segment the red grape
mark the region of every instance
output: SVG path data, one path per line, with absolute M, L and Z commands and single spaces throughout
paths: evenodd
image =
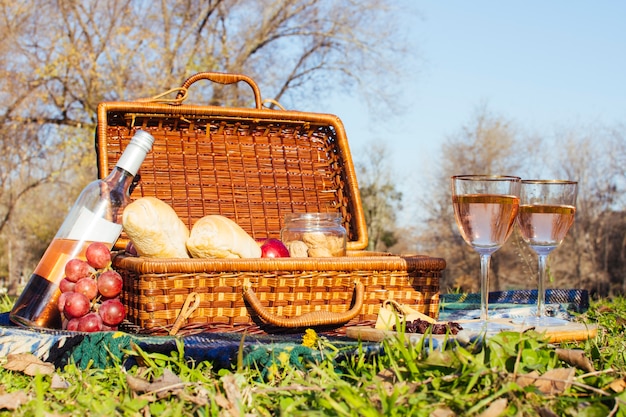
M 68 321 L 66 326 L 66 330 L 75 331 L 77 331 L 80 318 L 73 318 Z
M 64 305 L 64 310 L 65 316 L 69 319 L 77 317 L 81 317 L 85 315 L 89 312 L 90 308 L 90 302 L 88 298 L 84 295 L 76 292 L 67 293 Z
M 85 277 L 87 278 L 82 278 L 76 283 L 74 287 L 74 291 L 82 294 L 86 296 L 89 300 L 93 300 L 98 294 L 98 289 L 97 285 L 96 280 L 90 277 Z
M 91 312 L 80 318 L 78 323 L 77 330 L 83 332 L 92 332 L 101 331 L 103 323 L 101 318 L 96 312 Z
M 98 312 L 101 317 L 104 324 L 110 326 L 116 326 L 124 320 L 125 316 L 125 309 L 122 303 L 117 299 L 110 299 L 103 302 L 99 308 Z
M 104 272 L 98 277 L 97 282 L 98 291 L 106 298 L 112 298 L 116 297 L 120 294 L 122 289 L 123 283 L 122 278 L 118 272 L 111 270 L 109 270 Z
M 74 290 L 76 283 L 71 281 L 67 278 L 63 278 L 60 282 L 59 284 L 59 288 L 62 293 L 74 291 Z
M 65 273 L 68 280 L 72 282 L 76 282 L 80 279 L 91 275 L 95 271 L 86 261 L 76 258 L 75 258 L 68 261 L 65 266 Z
M 89 245 L 86 251 L 86 261 L 76 258 L 67 262 L 65 266 L 66 277 L 62 279 L 59 285 L 61 293 L 57 303 L 59 309 L 65 317 L 64 322 L 64 328 L 68 330 L 85 332 L 106 331 L 116 330 L 118 325 L 125 319 L 126 311 L 118 297 L 123 287 L 123 279 L 119 273 L 111 269 L 111 251 L 105 244 L 97 242 Z M 98 304 L 92 305 L 95 299 Z
M 86 250 L 86 257 L 88 264 L 97 269 L 106 268 L 110 264 L 111 260 L 111 254 L 109 249 L 104 243 L 98 242 L 94 242 L 89 245 Z
M 62 292 L 58 299 L 57 304 L 57 306 L 60 312 L 63 313 L 66 299 L 69 293 L 70 295 L 71 291 L 67 291 L 69 292 Z

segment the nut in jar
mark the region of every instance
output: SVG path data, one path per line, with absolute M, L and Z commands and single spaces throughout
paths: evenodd
M 289 250 L 291 257 L 324 257 L 345 256 L 346 252 L 346 230 L 342 225 L 342 216 L 338 213 L 294 213 L 286 216 L 284 226 L 281 232 L 281 239 L 285 244 Z

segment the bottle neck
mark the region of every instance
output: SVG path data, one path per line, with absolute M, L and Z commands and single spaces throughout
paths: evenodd
M 154 139 L 152 135 L 139 129 L 135 134 L 126 148 L 118 160 L 114 168 L 104 181 L 107 182 L 108 189 L 112 190 L 116 189 L 116 194 L 125 194 L 126 201 L 132 191 L 131 186 L 132 182 L 145 158 L 147 154 L 151 149 Z M 120 206 L 124 203 L 120 201 Z
M 134 175 L 123 168 L 118 166 L 115 166 L 109 175 L 102 181 L 106 183 L 106 187 L 109 191 L 112 205 L 116 207 L 124 206 L 130 195 L 130 188 L 134 178 Z

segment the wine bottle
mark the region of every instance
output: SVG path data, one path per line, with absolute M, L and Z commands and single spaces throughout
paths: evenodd
M 40 261 L 12 309 L 9 316 L 12 321 L 25 327 L 62 328 L 62 318 L 57 306 L 57 302 L 60 295 L 59 283 L 65 276 L 65 265 L 72 258 L 86 259 L 85 254 L 87 246 L 93 242 L 102 242 L 111 248 L 122 232 L 122 212 L 130 200 L 130 189 L 132 182 L 147 154 L 151 150 L 154 139 L 149 133 L 139 130 L 135 134 L 121 156 L 111 173 L 105 178 L 94 181 L 83 189 Z

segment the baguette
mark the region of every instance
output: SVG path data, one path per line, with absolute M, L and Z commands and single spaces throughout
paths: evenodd
M 190 233 L 188 228 L 182 221 L 171 206 L 155 197 L 142 197 L 129 204 L 125 209 L 122 216 L 122 227 L 137 250 L 138 255 L 151 258 L 190 258 L 185 245 Z
M 197 258 L 261 258 L 261 250 L 259 244 L 244 230 L 235 222 L 225 216 L 219 215 L 206 215 L 197 221 L 193 226 L 186 244 L 188 250 L 192 257 Z

